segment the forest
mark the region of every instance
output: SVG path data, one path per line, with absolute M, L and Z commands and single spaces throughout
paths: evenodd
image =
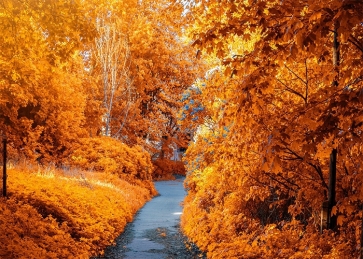
M 0 125 L 1 155 L 4 150 L 2 143 L 6 141 L 7 160 L 6 164 L 7 174 L 0 177 L 8 183 L 5 189 L 1 183 L 1 195 L 6 188 L 6 197 L 2 197 L 0 203 L 0 258 L 85 258 L 102 255 L 105 248 L 113 243 L 136 212 L 157 193 L 151 180 L 172 177 L 171 172 L 185 173 L 183 163 L 169 159 L 173 147 L 186 147 L 189 136 L 179 129 L 177 113 L 182 104 L 180 96 L 195 80 L 201 73 L 202 62 L 196 60 L 193 48 L 187 48 L 181 30 L 183 4 L 164 1 L 142 1 L 44 0 L 5 0 L 0 2 L 0 31 Z
M 363 159 L 363 2 L 359 0 L 267 0 L 170 0 L 115 0 L 105 1 L 83 0 L 0 0 L 0 139 L 7 143 L 7 173 L 7 195 L 0 200 L 0 258 L 87 258 L 103 254 L 106 247 L 112 244 L 136 212 L 157 193 L 152 182 L 159 179 L 171 179 L 173 173 L 186 174 L 185 187 L 188 193 L 185 199 L 181 224 L 184 234 L 211 258 L 363 258 L 363 171 L 360 166 Z M 174 161 L 177 150 L 186 150 L 181 161 Z

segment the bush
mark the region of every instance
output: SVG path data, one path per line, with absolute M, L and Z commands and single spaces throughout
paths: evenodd
M 185 175 L 185 167 L 182 161 L 174 161 L 167 159 L 158 159 L 154 161 L 153 160 L 153 164 L 155 169 L 152 174 L 153 178 L 154 179 L 158 180 L 159 179 L 165 180 L 166 179 L 174 179 L 174 174 L 186 176 Z
M 102 173 L 75 171 L 60 171 L 52 167 L 44 168 L 28 165 L 23 167 L 18 166 L 8 171 L 8 181 L 9 199 L 0 199 L 0 254 L 0 258 L 85 258 L 102 254 L 105 248 L 113 243 L 115 239 L 123 230 L 127 222 L 131 221 L 135 212 L 143 206 L 145 202 L 151 198 L 151 194 L 155 193 L 155 189 L 147 188 L 126 182 L 115 175 Z
M 69 160 L 65 162 L 67 164 L 71 166 L 80 168 L 84 170 L 89 170 L 118 175 L 121 178 L 130 182 L 134 183 L 148 185 L 151 189 L 152 183 L 151 185 L 153 167 L 150 156 L 147 152 L 142 150 L 141 146 L 130 147 L 123 143 L 115 139 L 108 137 L 99 137 L 95 138 L 85 138 L 79 139 L 77 143 L 74 144 L 73 151 Z

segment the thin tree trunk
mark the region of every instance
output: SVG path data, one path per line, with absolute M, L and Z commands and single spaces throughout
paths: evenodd
M 330 154 L 329 173 L 329 181 L 328 204 L 328 223 L 327 225 L 328 229 L 335 229 L 337 224 L 337 216 L 332 214 L 332 209 L 336 204 L 336 172 L 337 154 L 337 150 L 335 147 Z M 338 34 L 339 22 L 335 21 L 334 25 L 333 46 L 333 62 L 334 70 L 336 74 L 333 83 L 334 86 L 338 86 L 339 73 L 340 55 L 339 46 L 340 44 L 338 40 Z
M 130 88 L 127 84 L 128 76 L 130 65 L 130 51 L 127 39 L 118 29 L 115 20 L 116 18 L 112 19 L 109 17 L 105 16 L 99 18 L 97 24 L 97 29 L 99 33 L 99 37 L 96 40 L 96 44 L 95 55 L 97 59 L 100 70 L 101 81 L 103 85 L 103 104 L 105 111 L 103 118 L 104 127 L 102 131 L 104 135 L 111 136 L 113 129 L 112 124 L 114 119 L 113 114 L 114 102 L 119 101 L 118 99 L 122 94 L 122 89 Z M 130 100 L 124 100 L 128 102 Z
M 336 220 L 336 215 L 332 215 L 332 209 L 336 204 L 336 199 L 335 201 L 336 193 L 336 175 L 337 149 L 333 149 L 330 155 L 329 174 L 329 182 L 328 203 L 328 221 L 327 225 L 328 229 L 334 229 L 336 226 L 337 221 Z

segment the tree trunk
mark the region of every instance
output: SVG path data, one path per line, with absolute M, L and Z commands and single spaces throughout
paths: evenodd
M 330 155 L 329 174 L 329 182 L 328 203 L 328 220 L 327 225 L 328 229 L 335 229 L 337 222 L 336 217 L 337 219 L 336 215 L 332 215 L 332 209 L 336 204 L 335 198 L 336 194 L 336 166 L 337 158 L 336 160 L 337 154 L 337 149 L 333 149 Z
M 360 241 L 361 245 L 360 250 L 360 258 L 363 259 L 363 203 L 361 207 L 362 212 L 361 227 L 361 234 Z
M 7 161 L 7 140 L 5 136 L 3 139 L 3 197 L 6 197 L 7 195 L 7 169 L 6 165 Z
M 331 152 L 330 156 L 329 169 L 329 180 L 328 201 L 324 202 L 322 207 L 321 230 L 326 229 L 335 229 L 337 224 L 337 216 L 332 214 L 332 209 L 336 204 L 335 195 L 336 197 L 336 172 L 337 154 L 337 150 L 335 147 Z M 333 86 L 338 86 L 339 72 L 340 55 L 339 46 L 340 44 L 338 40 L 338 34 L 339 22 L 335 20 L 334 24 L 333 39 L 333 65 L 335 73 L 335 77 L 332 83 Z
M 336 197 L 336 172 L 337 154 L 337 150 L 335 147 L 330 154 L 329 173 L 329 181 L 328 204 L 328 223 L 327 225 L 328 229 L 335 229 L 337 222 L 337 216 L 332 214 L 332 209 L 336 204 L 335 195 Z M 338 40 L 338 34 L 339 22 L 335 20 L 334 24 L 333 47 L 333 62 L 334 70 L 336 74 L 333 83 L 334 86 L 338 86 L 339 73 L 340 55 L 339 46 L 340 44 Z

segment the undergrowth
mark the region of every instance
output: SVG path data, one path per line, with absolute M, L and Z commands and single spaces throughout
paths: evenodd
M 102 255 L 105 248 L 113 243 L 115 239 L 123 230 L 127 222 L 131 221 L 134 213 L 144 205 L 156 192 L 152 185 L 143 186 L 123 180 L 114 174 L 71 170 L 60 170 L 52 166 L 44 167 L 24 163 L 9 167 L 8 174 L 8 197 L 0 199 L 0 258 L 87 258 L 91 256 Z

